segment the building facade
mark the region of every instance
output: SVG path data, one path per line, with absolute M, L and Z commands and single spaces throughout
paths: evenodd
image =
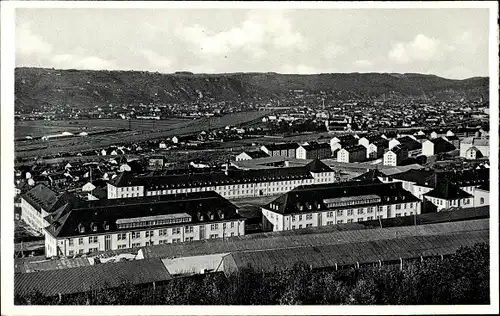
M 353 145 L 355 146 L 350 146 L 340 149 L 337 154 L 337 162 L 351 163 L 354 162 L 361 162 L 366 160 L 366 156 L 367 148 L 362 145 Z
M 408 151 L 402 146 L 398 145 L 396 146 L 384 153 L 383 158 L 383 165 L 390 166 L 399 166 L 404 161 L 408 158 Z
M 476 159 L 480 156 L 485 157 L 489 157 L 489 138 L 482 138 L 470 137 L 468 138 L 464 138 L 460 143 L 460 156 L 469 159 Z M 480 154 L 476 153 L 480 151 Z
M 315 143 L 307 145 L 302 145 L 296 149 L 296 159 L 324 159 L 331 158 L 332 154 L 331 147 L 328 143 Z
M 302 167 L 296 167 L 248 170 L 233 170 L 205 172 L 186 174 L 180 174 L 146 177 L 135 177 L 127 173 L 123 173 L 107 183 L 108 199 L 139 197 L 144 196 L 158 196 L 171 194 L 214 191 L 226 198 L 237 198 L 276 195 L 289 191 L 301 185 L 331 183 L 335 182 L 335 172 L 322 162 L 317 159 Z
M 387 184 L 370 181 L 355 181 L 329 185 L 305 186 L 285 194 L 268 204 L 262 207 L 263 225 L 264 230 L 271 231 L 281 231 L 348 223 L 420 214 L 421 201 L 403 189 L 400 183 Z
M 261 150 L 271 157 L 278 156 L 293 158 L 296 158 L 296 151 L 299 147 L 299 144 L 295 143 L 284 143 L 282 144 L 275 144 L 265 145 L 261 146 Z
M 71 256 L 118 249 L 135 248 L 167 243 L 176 243 L 245 235 L 245 219 L 238 214 L 236 206 L 214 192 L 204 192 L 181 195 L 172 195 L 159 198 L 146 198 L 83 202 L 63 206 L 46 218 L 49 225 L 45 228 L 45 245 L 47 257 L 60 256 Z

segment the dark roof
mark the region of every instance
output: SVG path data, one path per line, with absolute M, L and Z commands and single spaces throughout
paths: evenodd
M 382 138 L 380 134 L 370 134 L 363 137 L 365 138 L 370 142 L 368 143 L 373 143 L 373 142 L 382 140 L 385 138 Z
M 345 134 L 343 135 L 342 135 L 334 136 L 339 139 L 340 143 L 347 142 L 357 142 L 357 139 L 353 136 L 355 135 L 349 134 Z
M 269 156 L 269 155 L 262 151 L 258 150 L 256 151 L 247 151 L 243 153 L 245 153 L 250 157 L 253 159 L 260 158 L 270 157 Z
M 463 232 L 459 234 L 412 236 L 399 238 L 376 240 L 364 242 L 331 245 L 305 246 L 290 248 L 255 251 L 236 252 L 224 257 L 224 270 L 233 271 L 250 266 L 257 271 L 270 272 L 291 268 L 298 262 L 303 262 L 313 269 L 331 268 L 337 266 L 373 263 L 377 263 L 381 260 L 388 261 L 417 258 L 430 256 L 449 255 L 453 254 L 463 246 L 471 246 L 479 242 L 488 242 L 489 234 L 487 230 Z
M 349 152 L 351 152 L 362 151 L 362 150 L 366 151 L 366 147 L 365 147 L 362 145 L 351 145 L 353 146 L 348 146 L 341 149 L 344 149 Z
M 439 153 L 451 151 L 456 149 L 456 147 L 449 142 L 440 137 L 440 138 L 433 139 L 429 140 L 434 143 L 434 153 Z
M 486 182 L 484 183 L 477 188 L 478 189 L 486 191 L 490 191 L 490 186 L 489 182 Z
M 361 181 L 366 180 L 377 180 L 379 176 L 380 177 L 386 177 L 386 175 L 379 170 L 377 169 L 372 169 L 368 171 L 352 179 Z
M 333 172 L 333 170 L 319 159 L 314 159 L 314 160 L 307 164 L 306 166 L 309 170 L 309 171 L 314 173 L 327 172 Z
M 81 236 L 114 232 L 124 230 L 119 228 L 116 222 L 121 219 L 126 219 L 175 214 L 186 214 L 191 218 L 186 224 L 201 222 L 217 222 L 223 220 L 233 220 L 242 218 L 236 213 L 237 207 L 214 191 L 201 192 L 150 197 L 144 197 L 87 201 L 79 201 L 72 203 L 67 203 L 45 219 L 51 224 L 45 230 L 56 237 Z M 84 233 L 79 232 L 80 225 L 86 229 Z M 96 231 L 91 231 L 91 226 L 96 226 Z M 160 226 L 172 226 L 172 224 L 164 224 Z M 213 215 L 213 219 L 209 219 L 209 214 Z M 108 229 L 104 229 L 106 225 L 110 225 Z M 126 232 L 131 228 L 125 228 Z
M 422 186 L 434 187 L 438 183 L 447 180 L 451 182 L 451 183 L 460 187 L 465 186 L 473 186 L 489 182 L 489 169 L 471 169 L 453 172 L 438 172 L 422 169 L 412 169 L 401 173 L 392 175 L 391 178 L 415 183 Z
M 472 197 L 472 195 L 464 191 L 458 187 L 446 181 L 447 182 L 439 182 L 436 188 L 424 194 L 426 196 L 432 197 L 449 200 L 459 199 L 464 198 L 468 198 Z
M 278 144 L 267 144 L 263 146 L 268 149 L 270 151 L 289 150 L 291 150 L 296 149 L 300 147 L 300 145 L 296 143 L 282 143 Z
M 102 264 L 73 268 L 53 270 L 29 273 L 15 273 L 14 278 L 14 294 L 27 295 L 33 292 L 38 291 L 47 296 L 55 296 L 59 294 L 63 295 L 86 292 L 94 290 L 119 287 L 125 282 L 134 285 L 165 281 L 169 280 L 172 278 L 164 265 L 160 259 L 144 259 L 125 262 Z
M 105 180 L 101 179 L 96 179 L 98 180 L 94 180 L 90 183 L 96 187 L 106 187 L 106 183 L 107 183 Z
M 343 182 L 332 184 L 327 184 L 304 186 L 300 186 L 289 192 L 284 194 L 263 207 L 284 214 L 291 214 L 323 210 L 329 209 L 324 201 L 326 199 L 350 197 L 357 197 L 363 195 L 375 195 L 381 198 L 380 203 L 370 203 L 370 205 L 382 205 L 400 203 L 419 202 L 420 200 L 407 191 L 402 188 L 402 183 L 398 182 L 394 183 L 374 183 L 370 181 L 354 181 L 350 182 Z M 363 204 L 358 205 L 363 207 Z
M 450 141 L 455 140 L 459 140 L 459 138 L 455 135 L 451 136 L 446 136 L 446 138 Z
M 330 144 L 326 143 L 322 143 L 312 142 L 307 145 L 302 145 L 301 147 L 305 149 L 306 151 L 322 149 L 326 149 L 330 150 L 331 149 Z
M 389 150 L 397 154 L 398 153 L 404 150 L 407 150 L 407 148 L 402 145 L 397 145 L 395 146 L 391 149 Z
M 405 136 L 397 139 L 400 143 L 401 145 L 405 147 L 410 151 L 415 150 L 422 149 L 422 144 L 408 136 Z
M 387 139 L 381 138 L 379 139 L 378 139 L 372 142 L 372 144 L 386 148 L 388 147 L 389 141 Z
M 24 199 L 37 210 L 41 210 L 41 208 L 48 212 L 52 212 L 73 198 L 75 198 L 66 192 L 61 194 L 55 191 L 46 185 L 44 184 L 38 184 L 29 191 L 22 195 L 23 200 Z
M 91 191 L 91 195 L 99 199 L 99 200 L 106 199 L 107 199 L 107 189 L 102 187 L 96 187 L 95 189 Z

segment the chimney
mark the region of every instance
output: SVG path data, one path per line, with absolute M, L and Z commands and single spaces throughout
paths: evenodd
M 225 171 L 224 171 L 226 176 L 230 175 L 229 174 L 229 170 L 230 160 L 228 159 L 225 166 Z

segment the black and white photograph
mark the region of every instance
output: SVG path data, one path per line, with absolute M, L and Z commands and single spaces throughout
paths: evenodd
M 498 313 L 498 2 L 254 2 L 2 1 L 2 11 L 2 155 L 2 315 L 156 314 L 318 314 L 411 314 Z

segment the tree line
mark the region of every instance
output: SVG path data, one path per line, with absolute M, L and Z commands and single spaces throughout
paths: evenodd
M 444 258 L 431 258 L 422 261 L 418 260 L 400 265 L 371 266 L 333 271 L 325 271 L 311 270 L 307 264 L 299 262 L 289 269 L 272 273 L 261 273 L 249 267 L 232 274 L 210 274 L 174 279 L 164 284 L 144 287 L 125 284 L 118 288 L 101 290 L 58 297 L 45 297 L 40 292 L 24 296 L 15 295 L 15 305 L 202 305 L 291 305 L 295 304 L 312 305 L 368 305 L 465 304 L 490 304 L 490 293 L 489 244 L 482 243 L 471 247 L 463 247 L 454 254 Z

